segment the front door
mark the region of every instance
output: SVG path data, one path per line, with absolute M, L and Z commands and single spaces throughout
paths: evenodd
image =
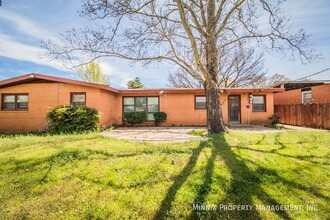
M 240 123 L 240 96 L 238 95 L 232 95 L 228 96 L 228 109 L 229 119 L 229 123 Z

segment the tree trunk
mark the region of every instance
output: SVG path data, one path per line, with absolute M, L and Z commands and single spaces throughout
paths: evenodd
M 207 107 L 207 132 L 210 134 L 222 132 L 226 131 L 226 129 L 223 118 L 222 113 L 220 101 L 220 96 L 219 89 L 216 84 L 215 84 L 211 82 L 205 84 L 206 101 Z
M 217 36 L 215 32 L 216 23 L 215 14 L 215 0 L 208 0 L 207 15 L 208 13 L 207 20 L 208 20 L 207 31 L 208 35 L 205 37 L 206 43 L 205 47 L 206 63 L 206 68 L 208 73 L 208 77 L 206 78 L 204 86 L 206 94 L 207 112 L 207 130 L 209 134 L 223 132 L 226 130 L 223 119 L 222 114 L 220 99 L 219 88 L 217 84 L 218 80 L 218 61 L 217 40 Z

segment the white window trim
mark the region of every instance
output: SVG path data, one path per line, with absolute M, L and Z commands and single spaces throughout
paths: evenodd
M 310 93 L 311 95 L 311 99 L 312 101 L 312 91 L 303 91 L 301 97 L 301 103 L 304 104 L 311 104 L 309 103 L 304 103 L 304 94 Z M 311 103 L 312 103 L 313 102 L 311 102 Z

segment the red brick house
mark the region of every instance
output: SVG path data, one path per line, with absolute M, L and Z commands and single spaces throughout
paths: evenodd
M 315 104 L 322 103 L 330 103 L 330 80 L 325 80 L 321 81 L 299 81 L 285 82 L 281 82 L 273 86 L 273 88 L 281 88 L 285 89 L 285 92 L 278 93 L 274 94 L 274 104 L 277 105 L 298 104 L 302 104 L 315 103 Z
M 57 106 L 66 104 L 79 105 L 85 105 L 97 109 L 101 116 L 100 121 L 101 125 L 107 127 L 115 124 L 119 125 L 123 124 L 123 112 L 145 111 L 147 114 L 148 123 L 153 123 L 153 112 L 163 111 L 167 113 L 168 117 L 164 126 L 181 125 L 206 125 L 206 101 L 204 89 L 180 89 L 176 88 L 156 89 L 134 89 L 120 90 L 108 86 L 55 77 L 32 73 L 30 74 L 6 80 L 0 82 L 0 101 L 1 105 L 0 114 L 0 132 L 19 132 L 36 131 L 47 127 L 46 115 L 48 110 Z M 223 88 L 220 93 L 222 105 L 222 111 L 225 123 L 240 123 L 245 124 L 249 122 L 261 124 L 269 124 L 268 117 L 274 113 L 274 102 L 273 97 L 274 93 L 285 91 L 281 88 Z

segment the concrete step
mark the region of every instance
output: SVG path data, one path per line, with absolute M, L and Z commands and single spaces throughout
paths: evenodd
M 252 128 L 253 126 L 254 125 L 244 124 L 235 123 L 232 123 L 228 124 L 228 127 L 231 128 L 244 128 L 242 129 L 247 128 Z

